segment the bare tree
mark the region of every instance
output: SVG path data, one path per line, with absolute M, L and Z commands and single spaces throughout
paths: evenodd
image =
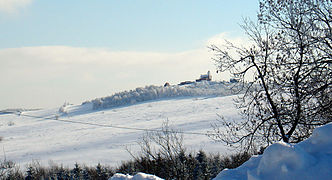
M 185 154 L 186 150 L 183 144 L 183 133 L 174 130 L 168 125 L 168 120 L 163 123 L 161 131 L 146 132 L 141 141 L 138 143 L 140 147 L 140 153 L 137 157 L 127 149 L 127 150 L 132 156 L 136 162 L 144 161 L 149 168 L 151 168 L 147 170 L 148 174 L 149 172 L 163 176 L 167 179 L 189 179 L 190 174 L 186 163 L 187 155 Z
M 183 143 L 183 135 L 169 127 L 168 121 L 164 121 L 162 127 L 162 129 L 159 133 L 158 131 L 154 132 L 147 132 L 143 137 L 142 142 L 139 143 L 140 146 L 143 154 L 143 156 L 148 157 L 153 159 L 157 159 L 156 155 L 158 154 L 163 157 L 170 160 L 174 163 L 174 166 L 177 162 L 177 158 L 181 153 L 185 152 L 185 149 Z
M 256 145 L 265 146 L 276 141 L 282 140 L 286 142 L 300 142 L 309 136 L 315 127 L 331 121 L 332 55 L 332 35 L 331 31 L 332 21 L 332 2 L 328 0 L 261 0 L 257 24 L 246 19 L 242 27 L 252 43 L 250 47 L 238 47 L 229 42 L 225 47 L 209 46 L 215 53 L 215 60 L 220 71 L 228 71 L 240 80 L 245 92 L 236 102 L 245 118 L 242 122 L 231 122 L 221 119 L 224 129 L 220 129 L 216 125 L 215 129 L 219 134 L 214 137 L 231 145 L 239 145 L 248 149 L 255 149 Z

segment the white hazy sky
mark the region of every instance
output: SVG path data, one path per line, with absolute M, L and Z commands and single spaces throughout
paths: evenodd
M 211 44 L 220 44 L 225 39 L 240 42 L 242 35 L 238 25 L 243 17 L 254 17 L 258 8 L 258 2 L 254 0 L 239 0 L 233 1 L 211 0 L 170 0 L 166 1 L 158 0 L 100 0 L 96 1 L 84 0 L 64 0 L 54 1 L 32 0 L 0 0 L 0 79 L 1 83 L 0 94 L 0 109 L 11 108 L 36 108 L 57 107 L 66 102 L 75 104 L 98 97 L 107 96 L 119 91 L 128 90 L 147 85 L 162 85 L 166 82 L 174 84 L 187 80 L 193 80 L 210 70 L 215 80 L 228 79 L 228 76 L 214 73 L 216 69 L 212 60 L 213 55 L 206 47 Z

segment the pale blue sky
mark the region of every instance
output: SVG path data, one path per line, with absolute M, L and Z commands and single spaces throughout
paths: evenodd
M 216 38 L 237 38 L 242 36 L 242 32 L 239 26 L 243 17 L 255 18 L 258 7 L 258 0 L 136 0 L 4 0 L 0 0 L 0 79 L 2 86 L 0 93 L 0 108 L 21 107 L 33 108 L 38 107 L 55 107 L 65 101 L 79 103 L 92 98 L 109 95 L 115 92 L 152 84 L 160 85 L 167 81 L 174 84 L 184 80 L 192 80 L 208 70 L 215 71 L 214 66 L 207 48 L 208 42 L 215 42 Z M 193 67 L 188 69 L 189 64 Z
M 19 11 L 16 15 L 0 13 L 0 31 L 1 37 L 0 48 L 24 47 L 26 46 L 63 45 L 85 47 L 108 47 L 115 50 L 176 51 L 180 51 L 199 47 L 203 41 L 212 36 L 224 32 L 240 33 L 238 25 L 243 17 L 249 16 L 255 17 L 258 5 L 257 0 L 234 0 L 230 1 L 222 0 L 92 0 L 34 0 L 24 8 L 19 9 Z

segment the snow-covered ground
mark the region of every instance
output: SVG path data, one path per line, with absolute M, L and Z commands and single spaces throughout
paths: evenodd
M 222 171 L 214 180 L 261 180 L 265 179 L 276 180 L 293 180 L 293 179 L 310 180 L 316 179 L 323 180 L 328 180 L 332 179 L 332 123 L 315 129 L 312 136 L 303 142 L 293 145 L 280 142 L 269 146 L 261 156 L 255 156 L 241 166 L 235 169 Z
M 112 175 L 114 176 L 109 179 L 110 180 L 162 180 L 162 179 L 156 176 L 148 174 L 142 173 L 137 173 L 137 174 L 133 176 L 129 175 L 126 175 L 118 173 L 119 174 Z
M 83 103 L 82 105 L 70 105 L 66 104 L 60 108 L 48 109 L 43 110 L 22 112 L 21 115 L 11 114 L 4 114 L 0 115 L 0 136 L 2 137 L 0 158 L 14 161 L 22 166 L 34 160 L 40 161 L 43 165 L 47 165 L 51 162 L 68 166 L 73 166 L 75 162 L 87 165 L 96 165 L 97 163 L 113 165 L 119 165 L 121 161 L 127 160 L 131 158 L 126 149 L 130 149 L 134 152 L 139 150 L 137 143 L 141 138 L 145 132 L 138 130 L 124 128 L 153 129 L 160 129 L 163 122 L 167 119 L 172 128 L 185 132 L 192 132 L 205 133 L 212 130 L 210 125 L 218 119 L 217 113 L 228 119 L 240 119 L 234 106 L 232 101 L 235 96 L 221 96 L 229 93 L 223 88 L 221 83 L 220 89 L 214 85 L 215 90 L 212 91 L 209 85 L 205 84 L 201 84 L 200 86 L 190 92 L 202 91 L 202 94 L 194 94 L 187 93 L 185 96 L 180 93 L 170 96 L 163 96 L 159 93 L 161 99 L 155 98 L 146 98 L 151 96 L 144 94 L 146 99 L 142 100 L 142 96 L 138 96 L 139 101 L 125 101 L 128 103 L 114 105 L 111 97 L 101 98 Z M 218 152 L 222 153 L 226 151 L 226 147 L 213 141 L 204 135 L 184 134 L 184 140 L 185 144 L 189 151 L 195 151 L 202 149 L 208 152 Z M 135 96 L 128 97 L 128 93 L 135 94 L 132 90 L 122 94 L 122 98 L 133 99 Z M 176 87 L 178 92 L 189 92 L 183 87 Z M 95 105 L 96 102 L 100 102 L 101 107 Z M 218 94 L 213 93 L 218 91 L 222 92 Z M 192 89 L 193 85 L 187 87 Z M 120 98 L 118 94 L 114 95 Z

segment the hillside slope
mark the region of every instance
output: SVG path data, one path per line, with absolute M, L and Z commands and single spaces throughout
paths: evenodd
M 226 96 L 222 97 L 210 94 L 196 94 L 193 96 L 173 96 L 172 98 L 152 99 L 148 101 L 126 104 L 105 108 L 95 108 L 94 101 L 85 102 L 81 105 L 70 105 L 66 104 L 60 108 L 51 109 L 23 112 L 19 115 L 15 114 L 4 114 L 0 116 L 0 135 L 3 139 L 1 143 L 3 154 L 7 160 L 12 160 L 22 165 L 37 159 L 44 165 L 48 165 L 50 161 L 67 166 L 72 166 L 76 162 L 88 165 L 95 165 L 98 163 L 114 165 L 118 165 L 121 161 L 130 159 L 131 158 L 126 149 L 130 149 L 135 153 L 138 149 L 137 143 L 141 138 L 145 132 L 137 129 L 160 129 L 163 122 L 167 119 L 172 128 L 185 132 L 194 132 L 205 133 L 212 130 L 210 125 L 215 123 L 218 118 L 217 114 L 223 115 L 227 119 L 235 120 L 240 118 L 237 113 L 232 101 L 235 96 Z M 205 135 L 184 134 L 184 141 L 189 151 L 203 149 L 209 152 L 224 152 L 226 147 L 212 141 Z

